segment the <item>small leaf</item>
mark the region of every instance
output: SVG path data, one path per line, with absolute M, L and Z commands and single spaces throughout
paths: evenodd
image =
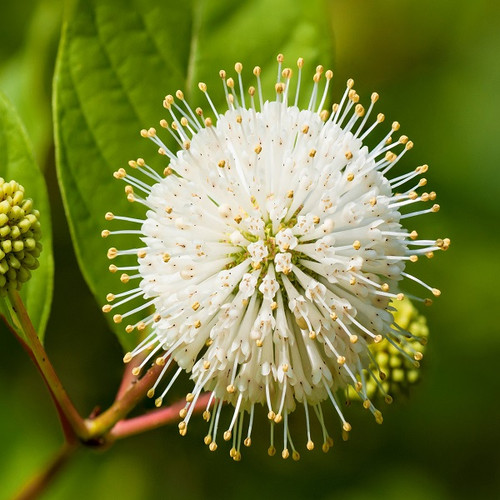
M 117 277 L 106 272 L 108 264 L 106 253 L 108 247 L 133 248 L 138 244 L 137 238 L 126 236 L 114 237 L 112 242 L 100 240 L 99 234 L 107 226 L 104 215 L 107 211 L 138 218 L 144 215 L 138 207 L 126 201 L 122 187 L 112 176 L 112 172 L 126 165 L 128 160 L 143 157 L 161 170 L 166 166 L 149 142 L 140 138 L 139 129 L 153 127 L 164 115 L 162 101 L 165 95 L 181 88 L 194 106 L 204 98 L 197 88 L 198 79 L 208 82 L 216 106 L 225 100 L 218 73 L 223 66 L 232 71 L 235 62 L 240 61 L 244 64 L 244 76 L 253 83 L 252 67 L 257 64 L 262 67 L 264 85 L 271 89 L 276 75 L 276 57 L 279 52 L 285 53 L 287 65 L 295 66 L 296 57 L 303 56 L 311 68 L 318 63 L 330 65 L 332 52 L 328 14 L 323 1 L 298 2 L 258 0 L 253 2 L 211 1 L 180 2 L 94 0 L 78 2 L 66 20 L 58 60 L 55 83 L 55 116 L 58 176 L 79 263 L 89 286 L 101 306 L 108 291 L 121 291 Z M 113 326 L 126 350 L 135 343 L 135 339 L 124 333 L 124 325 Z M 311 80 L 304 83 L 304 90 L 311 85 Z
M 14 108 L 4 95 L 0 92 L 0 176 L 8 181 L 15 180 L 24 187 L 26 196 L 32 199 L 36 209 L 40 211 L 41 217 L 43 250 L 39 259 L 40 267 L 34 271 L 31 279 L 23 285 L 20 294 L 25 304 L 33 324 L 42 341 L 50 310 L 53 287 L 53 271 L 52 236 L 49 201 L 44 178 L 34 160 L 33 153 L 24 128 Z M 0 311 L 6 318 L 10 318 L 5 301 L 0 300 Z

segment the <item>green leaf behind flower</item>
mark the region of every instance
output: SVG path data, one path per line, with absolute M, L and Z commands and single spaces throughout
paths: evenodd
M 31 146 L 24 128 L 14 108 L 4 95 L 0 92 L 0 176 L 8 181 L 13 180 L 24 186 L 26 197 L 33 199 L 34 207 L 40 211 L 41 217 L 43 250 L 39 259 L 40 267 L 34 271 L 31 279 L 23 285 L 20 294 L 25 304 L 33 324 L 42 341 L 50 310 L 53 287 L 53 274 L 54 270 L 52 248 L 52 236 L 49 201 L 44 178 L 35 162 Z M 0 298 L 0 313 L 9 319 L 10 318 L 5 301 Z
M 109 273 L 106 252 L 109 247 L 134 248 L 140 245 L 136 237 L 122 236 L 102 240 L 99 235 L 103 228 L 122 229 L 116 221 L 106 222 L 103 217 L 107 211 L 139 218 L 145 213 L 138 205 L 126 202 L 122 185 L 111 176 L 114 170 L 127 166 L 127 160 L 145 157 L 150 165 L 162 170 L 166 164 L 149 142 L 139 136 L 140 129 L 156 125 L 167 114 L 162 105 L 163 97 L 181 88 L 193 106 L 207 104 L 197 86 L 199 80 L 207 82 L 212 100 L 223 109 L 224 96 L 218 73 L 224 67 L 232 74 L 235 61 L 243 62 L 245 86 L 254 85 L 253 65 L 261 65 L 264 87 L 272 96 L 276 74 L 276 54 L 285 53 L 285 64 L 294 67 L 297 56 L 305 57 L 307 74 L 312 76 L 316 64 L 331 65 L 333 50 L 326 5 L 322 0 L 299 2 L 258 0 L 253 2 L 211 1 L 174 2 L 158 1 L 89 0 L 78 2 L 66 16 L 55 79 L 55 117 L 58 175 L 69 223 L 81 269 L 98 302 L 102 305 L 108 292 L 125 289 L 116 276 Z M 124 333 L 124 325 L 112 325 L 125 349 L 130 349 L 137 339 Z M 312 82 L 309 77 L 303 86 L 305 93 Z

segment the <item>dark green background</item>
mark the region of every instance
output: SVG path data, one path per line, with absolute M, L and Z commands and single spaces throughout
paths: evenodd
M 500 416 L 498 362 L 500 342 L 497 283 L 499 272 L 498 245 L 499 187 L 500 41 L 499 4 L 491 1 L 472 2 L 389 0 L 332 0 L 329 15 L 336 35 L 335 71 L 337 92 L 346 78 L 354 77 L 357 91 L 366 99 L 373 89 L 381 94 L 379 107 L 390 120 L 400 120 L 403 132 L 415 142 L 415 149 L 405 158 L 406 166 L 429 163 L 429 188 L 437 191 L 441 212 L 414 222 L 422 235 L 451 237 L 451 251 L 417 265 L 419 275 L 444 291 L 433 307 L 425 309 L 432 337 L 423 367 L 423 380 L 409 400 L 401 399 L 385 411 L 384 426 L 378 426 L 364 412 L 351 410 L 353 429 L 349 443 L 338 440 L 329 454 L 303 452 L 299 464 L 266 456 L 267 425 L 257 421 L 255 444 L 245 452 L 241 464 L 232 463 L 223 445 L 213 454 L 202 443 L 206 424 L 195 418 L 187 437 L 180 438 L 175 425 L 121 442 L 105 453 L 82 450 L 47 495 L 47 499 L 252 498 L 286 498 L 401 499 L 496 498 L 500 493 Z M 47 350 L 80 411 L 87 415 L 96 403 L 105 407 L 111 402 L 120 379 L 122 353 L 80 275 L 72 250 L 55 178 L 50 117 L 51 80 L 60 27 L 61 9 L 59 1 L 33 0 L 0 6 L 0 88 L 15 102 L 33 140 L 38 161 L 45 169 L 52 203 L 56 268 L 54 305 L 46 336 Z M 51 457 L 62 441 L 55 412 L 34 367 L 8 332 L 0 330 L 0 498 L 10 495 Z M 268 41 L 270 54 L 281 51 L 272 39 Z

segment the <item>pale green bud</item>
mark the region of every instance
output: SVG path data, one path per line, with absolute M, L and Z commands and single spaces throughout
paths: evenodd
M 393 396 L 409 393 L 409 388 L 418 382 L 420 377 L 419 362 L 423 357 L 429 333 L 425 318 L 418 311 L 408 299 L 391 304 L 397 310 L 393 311 L 395 323 L 414 337 L 405 339 L 403 349 L 398 349 L 385 338 L 378 342 L 373 342 L 369 347 L 374 361 L 369 365 L 369 369 L 375 378 L 365 370 L 366 388 L 366 397 L 375 400 L 380 399 L 390 403 Z M 349 386 L 347 395 L 348 399 L 357 400 L 355 388 Z
M 369 347 L 378 365 L 378 369 L 372 364 L 371 369 L 375 371 L 379 369 L 386 375 L 381 385 L 385 391 L 392 396 L 396 396 L 402 393 L 407 394 L 411 385 L 418 383 L 420 376 L 420 372 L 416 365 L 415 359 L 409 359 L 385 339 L 378 344 L 374 343 Z M 407 299 L 392 305 L 398 309 L 394 312 L 394 322 L 419 339 L 412 338 L 407 340 L 408 347 L 418 354 L 417 358 L 421 358 L 424 353 L 429 333 L 425 317 L 421 315 L 409 300 Z M 373 383 L 372 392 L 369 396 L 384 397 L 377 386 Z

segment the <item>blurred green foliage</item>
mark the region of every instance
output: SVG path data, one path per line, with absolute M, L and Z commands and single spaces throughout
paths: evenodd
M 267 428 L 236 465 L 222 449 L 211 454 L 202 443 L 206 423 L 196 418 L 186 438 L 180 438 L 175 425 L 118 443 L 104 454 L 83 449 L 45 498 L 59 500 L 87 498 L 136 500 L 154 498 L 285 498 L 414 499 L 498 498 L 500 487 L 499 377 L 500 329 L 496 320 L 499 234 L 497 221 L 500 184 L 497 118 L 500 107 L 500 41 L 500 4 L 484 0 L 473 2 L 389 0 L 332 0 L 318 22 L 328 19 L 333 25 L 336 45 L 334 69 L 337 93 L 349 76 L 355 78 L 357 91 L 366 102 L 372 89 L 382 94 L 378 108 L 391 120 L 397 119 L 416 145 L 401 168 L 429 162 L 429 189 L 437 190 L 441 211 L 416 222 L 420 234 L 451 237 L 452 249 L 430 261 L 416 263 L 419 276 L 444 291 L 433 307 L 424 309 L 431 334 L 422 369 L 422 381 L 408 400 L 400 398 L 384 412 L 384 424 L 379 426 L 357 409 L 350 412 L 353 429 L 349 443 L 338 440 L 328 456 L 318 451 L 303 453 L 300 463 L 267 457 Z M 37 160 L 45 167 L 53 215 L 56 268 L 56 292 L 45 344 L 78 408 L 87 415 L 96 403 L 106 407 L 112 400 L 122 371 L 121 350 L 78 271 L 55 179 L 50 118 L 50 89 L 61 20 L 61 3 L 55 0 L 26 1 L 0 5 L 0 87 L 16 104 L 34 143 Z M 0 406 L 0 498 L 11 494 L 49 459 L 63 441 L 56 415 L 34 367 L 10 334 L 4 328 L 0 331 L 2 398 Z M 267 36 L 263 41 L 258 31 L 229 41 L 227 51 L 249 43 L 266 52 L 254 56 L 266 60 L 287 48 L 282 37 Z M 214 62 L 202 70 L 217 72 L 220 66 Z M 297 419 L 294 435 L 303 432 L 302 422 Z M 164 17 L 169 17 L 169 2 L 164 2 Z M 282 15 L 288 26 L 298 21 Z

